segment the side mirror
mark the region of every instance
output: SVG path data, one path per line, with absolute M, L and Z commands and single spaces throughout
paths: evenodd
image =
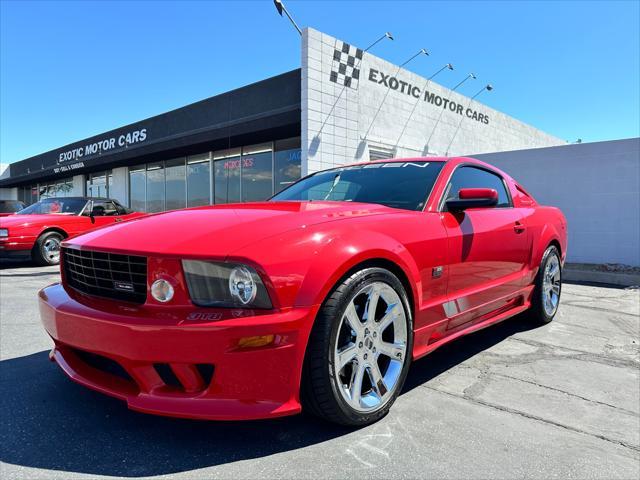
M 451 199 L 446 201 L 447 208 L 451 211 L 461 211 L 469 208 L 490 207 L 496 206 L 498 202 L 498 194 L 495 189 L 485 188 L 464 188 L 459 190 L 458 199 Z

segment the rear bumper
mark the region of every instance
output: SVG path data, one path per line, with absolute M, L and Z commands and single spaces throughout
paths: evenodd
M 238 420 L 274 417 L 298 413 L 301 409 L 299 398 L 299 385 L 307 339 L 318 307 L 292 309 L 280 313 L 243 316 L 241 311 L 220 320 L 197 322 L 188 318 L 203 318 L 202 311 L 195 307 L 150 314 L 142 307 L 118 305 L 119 311 L 96 310 L 68 293 L 59 283 L 40 290 L 39 300 L 42 322 L 55 344 L 50 356 L 71 379 L 87 387 L 126 401 L 129 408 L 148 413 L 189 418 L 220 420 Z M 274 340 L 267 345 L 258 347 L 239 347 L 239 341 L 245 337 L 272 336 Z M 86 360 L 94 357 L 112 365 L 116 371 L 104 368 Z M 208 378 L 200 372 L 203 365 L 213 369 L 213 374 Z

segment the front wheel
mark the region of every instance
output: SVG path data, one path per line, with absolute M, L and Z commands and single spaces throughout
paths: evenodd
M 557 312 L 559 305 L 562 286 L 562 271 L 559 251 L 555 246 L 551 245 L 546 250 L 543 255 L 538 273 L 535 280 L 535 286 L 532 298 L 532 305 L 529 312 L 529 319 L 536 323 L 543 324 L 551 322 Z
M 305 409 L 323 418 L 340 424 L 360 426 L 375 422 L 388 412 L 398 395 L 404 383 L 411 359 L 413 328 L 410 309 L 405 290 L 397 277 L 387 270 L 379 268 L 367 268 L 350 276 L 337 287 L 323 305 L 316 320 L 310 339 L 306 357 L 301 396 Z
M 40 265 L 57 265 L 60 260 L 60 248 L 63 236 L 56 232 L 46 232 L 37 239 L 32 252 L 32 257 L 35 262 Z

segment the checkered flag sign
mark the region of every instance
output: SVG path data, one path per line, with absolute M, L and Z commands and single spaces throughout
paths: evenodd
M 347 43 L 338 41 L 334 49 L 332 69 L 330 76 L 330 81 L 350 88 L 357 89 L 360 75 L 360 65 L 363 54 L 362 50 Z

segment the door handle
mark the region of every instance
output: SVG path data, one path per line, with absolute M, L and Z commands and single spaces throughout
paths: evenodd
M 526 228 L 524 225 L 519 222 L 516 222 L 514 226 L 514 229 L 515 233 L 519 234 L 524 232 Z
M 121 222 L 124 221 L 120 218 L 115 218 L 115 222 Z

